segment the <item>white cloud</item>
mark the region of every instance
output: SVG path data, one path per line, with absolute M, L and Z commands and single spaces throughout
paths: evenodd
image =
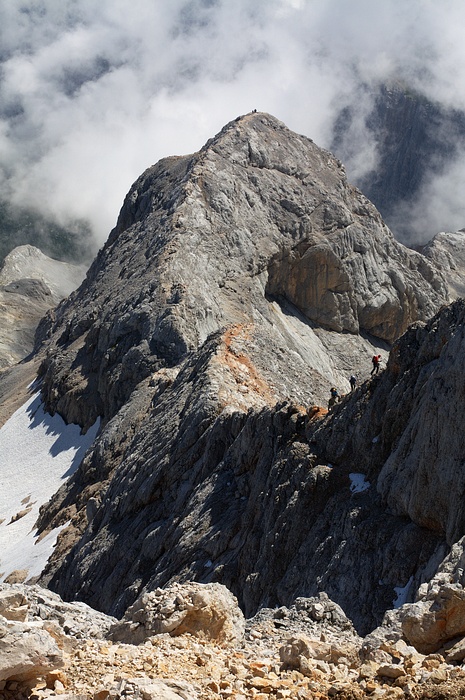
M 254 108 L 271 112 L 291 128 L 308 135 L 321 145 L 329 146 L 333 116 L 342 105 L 357 104 L 354 131 L 354 175 L 370 167 L 375 159 L 374 144 L 365 140 L 364 119 L 370 108 L 368 92 L 360 99 L 359 84 L 369 85 L 394 75 L 452 106 L 465 108 L 465 52 L 461 38 L 465 9 L 462 0 L 446 0 L 441 4 L 426 0 L 385 0 L 380 4 L 367 0 L 227 0 L 103 0 L 25 0 L 21 3 L 4 3 L 0 8 L 2 70 L 0 80 L 0 185 L 16 202 L 33 204 L 63 223 L 68 218 L 83 217 L 90 219 L 101 244 L 115 222 L 122 200 L 133 181 L 146 167 L 166 155 L 188 153 L 198 149 L 228 121 Z

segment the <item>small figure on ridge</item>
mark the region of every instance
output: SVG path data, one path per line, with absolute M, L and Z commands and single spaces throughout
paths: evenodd
M 333 407 L 335 404 L 341 400 L 338 390 L 334 387 L 333 386 L 330 390 L 330 398 L 328 404 L 328 409 Z
M 381 358 L 382 360 L 381 355 L 374 355 L 372 359 L 373 369 L 372 367 L 371 375 L 379 373 Z

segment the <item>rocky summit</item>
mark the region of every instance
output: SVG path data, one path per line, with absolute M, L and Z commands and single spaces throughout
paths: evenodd
M 324 401 L 331 384 L 343 385 L 348 370 L 363 370 L 375 344 L 392 342 L 414 321 L 428 319 L 448 297 L 443 280 L 426 258 L 396 242 L 371 203 L 347 182 L 342 164 L 307 138 L 292 133 L 281 122 L 266 114 L 250 114 L 229 124 L 198 153 L 192 156 L 165 159 L 146 171 L 129 191 L 114 229 L 77 295 L 59 307 L 39 328 L 38 348 L 47 355 L 43 368 L 45 398 L 50 408 L 87 427 L 100 415 L 108 421 L 121 409 L 139 382 L 160 369 L 178 369 L 218 333 L 226 347 L 235 342 L 247 348 L 250 377 L 247 397 L 238 367 L 229 369 L 234 397 L 225 396 L 223 402 L 245 408 L 272 403 L 286 395 L 307 403 Z
M 118 645 L 163 645 L 167 637 L 201 636 L 231 648 L 228 683 L 209 667 L 210 652 L 198 652 L 197 667 L 207 666 L 213 682 L 199 697 L 365 697 L 401 697 L 417 683 L 452 684 L 459 697 L 465 614 L 462 609 L 465 520 L 461 506 L 463 460 L 461 420 L 464 410 L 463 371 L 465 304 L 459 299 L 449 305 L 453 290 L 436 252 L 429 257 L 398 244 L 371 203 L 347 181 L 342 163 L 268 114 L 252 113 L 232 121 L 196 154 L 164 159 L 143 173 L 128 193 L 114 229 L 77 290 L 44 317 L 37 330 L 33 356 L 20 367 L 23 374 L 37 369 L 45 407 L 86 431 L 100 419 L 99 434 L 78 468 L 42 510 L 37 525 L 42 535 L 61 527 L 55 550 L 37 581 L 68 601 L 79 600 L 106 615 L 105 631 L 80 654 L 130 658 Z M 93 698 L 197 696 L 192 688 L 144 689 L 128 680 L 127 667 L 106 690 L 92 685 Z M 261 647 L 259 660 L 243 661 L 243 635 L 256 640 L 274 636 L 283 631 L 273 648 Z M 18 368 L 0 374 L 0 392 L 8 396 Z M 371 376 L 373 354 L 381 354 L 381 369 Z M 339 400 L 327 410 L 331 387 L 339 389 Z M 152 650 L 141 660 L 142 670 L 154 663 Z M 352 373 L 358 379 L 352 392 L 348 380 Z

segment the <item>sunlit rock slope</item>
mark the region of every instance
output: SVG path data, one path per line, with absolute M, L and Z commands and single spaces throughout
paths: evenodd
M 448 299 L 443 277 L 425 257 L 397 243 L 370 202 L 347 182 L 342 164 L 305 137 L 293 133 L 271 115 L 253 113 L 231 122 L 196 155 L 164 159 L 146 171 L 130 190 L 114 229 L 78 291 L 42 321 L 35 341 L 46 406 L 86 429 L 101 415 L 102 432 L 80 468 L 43 511 L 38 525 L 44 530 L 71 520 L 42 579 L 68 599 L 77 597 L 111 614 L 121 616 L 145 586 L 149 590 L 176 580 L 225 583 L 234 593 L 248 616 L 264 605 L 288 604 L 297 596 L 329 590 L 362 630 L 372 627 L 393 603 L 395 587 L 420 574 L 452 536 L 448 517 L 432 521 L 401 504 L 395 488 L 395 456 L 386 466 L 368 461 L 372 450 L 382 449 L 385 463 L 390 455 L 387 442 L 378 440 L 381 425 L 363 418 L 371 410 L 381 422 L 388 404 L 370 398 L 391 373 L 364 385 L 328 418 L 306 424 L 306 406 L 326 403 L 331 385 L 348 391 L 347 375 L 357 370 L 360 381 L 368 377 L 375 348 L 386 358 L 389 347 L 414 321 L 426 321 Z M 377 469 L 373 484 L 360 494 L 351 492 L 350 472 L 370 474 Z M 336 439 L 331 432 L 344 425 Z M 356 440 L 358 424 L 365 427 Z

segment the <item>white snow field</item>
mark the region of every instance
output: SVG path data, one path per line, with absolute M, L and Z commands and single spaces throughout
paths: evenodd
M 13 414 L 0 430 L 0 582 L 14 570 L 28 570 L 27 580 L 41 573 L 52 551 L 61 528 L 54 530 L 39 542 L 34 526 L 39 512 L 39 507 L 48 500 L 77 468 L 98 432 L 99 421 L 84 435 L 80 435 L 80 426 L 66 424 L 60 416 L 45 413 L 38 393 Z M 17 515 L 25 511 L 29 511 L 16 520 Z

